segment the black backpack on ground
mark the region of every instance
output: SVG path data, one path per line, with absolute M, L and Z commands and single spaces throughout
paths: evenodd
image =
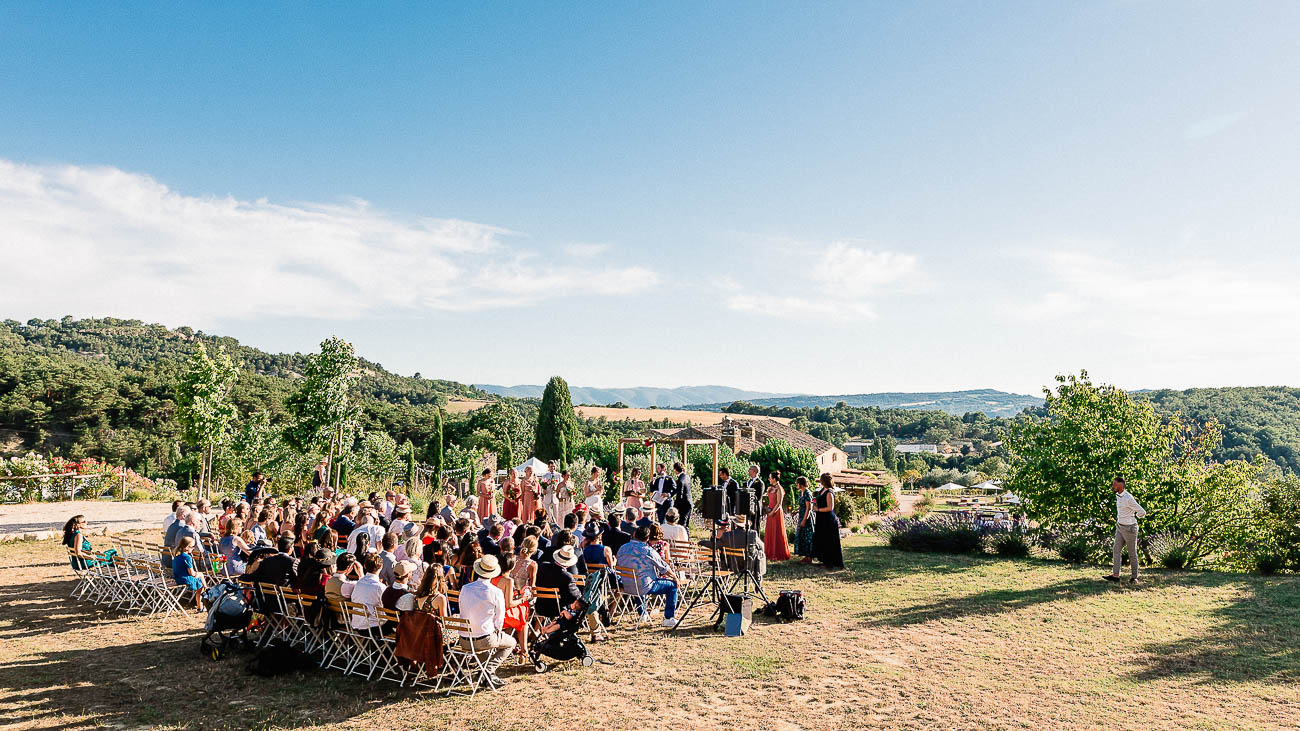
M 778 597 L 775 608 L 775 615 L 783 621 L 803 620 L 805 613 L 805 601 L 801 590 L 782 590 Z

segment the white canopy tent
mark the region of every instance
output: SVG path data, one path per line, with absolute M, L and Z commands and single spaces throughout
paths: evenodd
M 1007 492 L 1002 497 L 1002 502 L 1012 504 L 1018 504 L 1022 501 L 1018 496 L 1013 493 Z
M 935 489 L 939 491 L 956 491 L 969 489 L 965 486 L 950 482 Z
M 999 481 L 991 480 L 986 481 L 975 485 L 970 489 L 975 489 L 999 491 L 1004 489 Z
M 515 468 L 518 473 L 522 474 L 527 467 L 532 467 L 534 475 L 540 476 L 547 473 L 549 470 L 548 464 L 534 457 L 532 457 Z

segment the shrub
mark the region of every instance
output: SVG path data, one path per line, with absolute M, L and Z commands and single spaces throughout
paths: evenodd
M 152 496 L 150 492 L 141 488 L 129 488 L 125 499 L 130 502 L 147 502 L 152 501 Z
M 1278 553 L 1270 552 L 1255 556 L 1255 569 L 1262 575 L 1268 576 L 1276 574 L 1284 568 L 1285 564 L 1285 557 Z
M 1194 557 L 1186 537 L 1176 532 L 1162 532 L 1151 537 L 1149 541 L 1150 552 L 1156 563 L 1167 569 L 1178 570 L 1186 569 L 1193 563 Z
M 864 507 L 864 501 L 862 497 L 841 493 L 835 496 L 834 511 L 839 518 L 842 525 L 846 527 L 855 524 L 866 516 L 867 511 Z
M 934 552 L 964 554 L 981 552 L 983 543 L 983 534 L 971 523 L 955 516 L 934 516 L 930 519 L 902 518 L 882 521 L 880 531 L 887 539 L 890 546 L 898 550 L 921 552 Z
M 1030 546 L 1024 534 L 1017 531 L 995 533 L 992 537 L 991 543 L 995 553 L 1000 556 L 1011 558 L 1020 558 L 1027 557 L 1030 552 Z
M 881 491 L 879 496 L 880 500 L 876 507 L 876 512 L 885 513 L 896 511 L 900 505 L 897 496 L 891 487 L 890 489 Z
M 1076 534 L 1061 538 L 1057 544 L 1056 549 L 1061 558 L 1073 564 L 1080 564 L 1087 563 L 1094 559 L 1097 553 L 1092 541 L 1088 536 L 1081 534 Z

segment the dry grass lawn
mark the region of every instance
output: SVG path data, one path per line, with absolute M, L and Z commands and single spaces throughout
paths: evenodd
M 503 672 L 509 683 L 500 694 L 445 698 L 321 672 L 263 680 L 245 674 L 240 657 L 215 662 L 198 657 L 198 616 L 184 620 L 128 619 L 65 598 L 73 583 L 56 542 L 0 545 L 0 723 L 15 728 L 450 728 L 650 727 L 995 729 L 1219 729 L 1300 728 L 1300 577 L 1267 578 L 1205 573 L 1152 572 L 1138 588 L 1103 583 L 1096 568 L 1077 569 L 1052 561 L 915 555 L 895 552 L 864 536 L 845 542 L 849 569 L 835 574 L 790 564 L 774 568 L 767 588 L 802 587 L 808 596 L 809 619 L 789 626 L 760 621 L 746 638 L 726 638 L 701 630 L 670 637 L 655 629 L 619 629 L 612 643 L 592 646 L 598 665 L 534 675 L 531 669 Z

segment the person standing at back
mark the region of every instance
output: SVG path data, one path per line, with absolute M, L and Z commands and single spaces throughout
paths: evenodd
M 675 462 L 673 468 L 676 475 L 676 481 L 674 489 L 673 506 L 677 509 L 680 516 L 682 526 L 688 528 L 692 507 L 690 478 L 681 462 Z
M 1131 494 L 1127 492 L 1123 477 L 1115 477 L 1112 483 L 1112 488 L 1116 496 L 1117 525 L 1114 536 L 1112 573 L 1103 577 L 1110 581 L 1119 581 L 1122 561 L 1122 549 L 1127 545 L 1131 569 L 1130 582 L 1136 583 L 1138 579 L 1138 558 L 1137 551 L 1138 519 L 1146 517 L 1147 513 Z

